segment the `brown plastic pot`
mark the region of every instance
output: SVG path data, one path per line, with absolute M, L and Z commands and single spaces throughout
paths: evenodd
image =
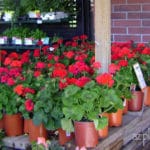
M 124 99 L 123 104 L 124 106 L 123 111 L 123 115 L 126 114 L 127 114 L 128 110 L 128 100 L 126 99 Z
M 107 126 L 102 129 L 98 130 L 98 135 L 100 139 L 106 138 L 108 135 L 108 126 Z
M 100 115 L 103 116 L 104 116 L 108 118 L 109 120 L 109 113 L 105 112 L 104 112 Z
M 148 86 L 142 90 L 144 93 L 144 105 L 146 106 L 150 106 L 150 86 Z
M 140 111 L 141 110 L 143 105 L 143 101 L 144 93 L 141 91 L 134 91 L 132 94 L 132 99 L 129 100 L 128 105 L 128 110 L 131 111 Z
M 109 131 L 108 125 L 102 129 L 98 130 L 98 135 L 100 139 L 106 138 L 108 135 L 108 131 L 109 133 L 108 129 Z M 109 121 L 109 114 L 105 112 L 99 115 L 102 116 L 108 117 L 107 118 Z
M 118 109 L 117 112 L 113 113 L 110 113 L 109 116 L 109 126 L 112 127 L 112 126 L 117 127 L 122 125 L 123 111 L 122 109 Z
M 4 116 L 4 128 L 7 136 L 18 136 L 23 134 L 23 119 L 21 114 L 19 113 L 17 114 L 10 115 L 6 114 Z
M 98 143 L 98 134 L 97 130 L 96 130 L 93 122 L 81 122 L 75 121 L 74 125 L 75 131 L 75 140 L 76 144 L 79 148 L 83 147 L 92 148 L 96 147 L 96 146 Z
M 58 140 L 60 145 L 64 145 L 66 143 L 70 141 L 74 138 L 74 133 L 67 134 L 66 131 L 62 130 L 64 129 L 59 128 L 58 131 Z
M 24 132 L 25 134 L 29 134 L 30 122 L 33 120 L 29 119 L 24 119 Z
M 30 142 L 37 141 L 37 138 L 40 137 L 45 137 L 43 138 L 47 139 L 47 131 L 43 124 L 41 124 L 37 126 L 34 124 L 32 120 L 31 119 L 29 126 L 29 140 Z

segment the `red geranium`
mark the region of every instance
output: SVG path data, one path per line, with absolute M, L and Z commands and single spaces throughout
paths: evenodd
M 4 61 L 4 65 L 6 65 L 6 66 L 11 64 L 12 60 L 10 57 L 6 57 Z
M 120 60 L 118 63 L 119 66 L 124 67 L 128 66 L 128 61 L 126 60 Z
M 66 86 L 67 88 L 67 84 L 68 85 L 66 81 L 60 80 L 59 83 L 59 89 L 61 89 L 61 90 L 65 88 Z
M 114 83 L 114 81 L 112 75 L 108 73 L 105 73 L 98 75 L 96 78 L 97 83 L 101 85 L 105 85 L 109 87 L 112 87 Z
M 101 65 L 100 62 L 94 62 L 92 65 L 93 68 L 96 69 L 100 69 Z
M 62 68 L 57 68 L 53 70 L 52 75 L 53 78 L 59 77 L 60 78 L 65 78 L 67 75 L 67 70 Z
M 71 50 L 67 52 L 64 52 L 63 55 L 69 59 L 72 59 L 74 57 L 75 53 Z
M 117 73 L 115 72 L 120 70 L 120 66 L 114 63 L 113 63 L 109 65 L 109 73 L 113 74 Z
M 82 40 L 86 40 L 88 38 L 87 35 L 84 34 L 80 36 L 81 41 Z
M 18 94 L 18 95 L 22 95 L 24 90 L 24 88 L 22 84 L 18 84 L 14 89 L 14 92 Z
M 83 76 L 79 78 L 78 78 L 75 83 L 75 85 L 80 86 L 78 87 L 83 87 L 84 86 L 89 82 L 91 81 L 91 78 Z
M 40 49 L 35 49 L 33 55 L 35 57 L 40 57 Z
M 8 77 L 7 84 L 7 85 L 11 86 L 15 85 L 15 81 L 11 76 L 9 79 Z
M 34 104 L 32 100 L 31 99 L 27 99 L 25 102 L 25 109 L 30 112 L 31 111 L 34 109 Z
M 46 64 L 43 62 L 37 62 L 36 65 L 37 70 L 38 69 L 42 69 L 46 67 Z
M 33 72 L 35 73 L 33 74 L 35 78 L 36 77 L 37 77 L 41 75 L 41 71 L 38 70 Z
M 13 60 L 10 65 L 12 67 L 22 67 L 22 62 L 18 60 Z

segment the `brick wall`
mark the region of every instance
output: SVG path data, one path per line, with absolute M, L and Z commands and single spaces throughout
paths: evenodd
M 133 40 L 136 42 L 150 42 L 150 0 L 111 0 L 112 4 L 112 17 L 111 15 L 112 21 L 112 41 L 124 41 Z

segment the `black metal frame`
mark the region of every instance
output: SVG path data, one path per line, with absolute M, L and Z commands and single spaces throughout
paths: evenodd
M 89 39 L 91 39 L 92 35 L 91 31 L 91 27 L 90 10 L 90 0 L 76 0 L 78 13 L 77 18 L 77 25 L 74 29 L 69 26 L 69 22 L 67 20 L 51 21 L 44 22 L 41 24 L 37 24 L 37 22 L 35 21 L 20 21 L 15 23 L 18 25 L 24 25 L 28 26 L 33 29 L 34 28 L 38 28 L 42 30 L 47 33 L 47 36 L 51 37 L 55 35 L 57 35 L 61 37 L 63 37 L 64 40 L 68 40 L 72 38 L 74 36 L 76 36 L 84 34 L 88 35 Z M 0 21 L 0 33 L 1 33 L 6 29 L 11 27 L 11 23 L 10 22 L 6 22 Z M 11 49 L 9 50 L 15 49 L 15 46 L 11 46 L 14 48 L 10 48 L 9 45 L 0 45 L 0 49 Z M 16 50 L 18 51 L 26 49 L 26 47 L 21 47 L 23 46 L 17 47 L 16 45 Z M 28 46 L 27 48 L 29 48 Z

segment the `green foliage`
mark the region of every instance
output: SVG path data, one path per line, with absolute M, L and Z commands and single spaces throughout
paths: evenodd
M 15 37 L 24 38 L 29 37 L 29 38 L 31 37 L 38 40 L 39 39 L 44 38 L 42 37 L 46 37 L 46 33 L 39 29 L 36 29 L 32 30 L 29 28 L 21 26 L 17 26 L 19 27 L 13 27 L 9 29 L 7 29 L 1 34 L 10 38 Z
M 37 0 L 3 0 L 4 5 L 4 9 L 7 10 L 13 10 L 16 14 L 17 17 L 21 16 L 28 13 L 30 11 L 36 10 L 40 10 L 42 12 L 59 11 L 63 11 L 71 14 L 76 13 L 76 10 L 73 9 L 73 7 L 75 4 L 74 0 L 39 0 L 41 1 Z
M 32 142 L 31 145 L 31 149 L 34 150 L 64 150 L 64 148 L 58 144 L 58 142 L 54 140 L 50 141 L 46 141 L 46 142 L 48 146 L 47 149 L 43 144 L 39 144 L 36 142 Z
M 1 105 L 0 103 L 1 107 L 0 112 L 2 113 L 2 111 L 4 107 L 5 109 L 5 113 L 10 114 L 14 114 L 18 112 L 18 107 L 20 106 L 21 102 L 21 100 L 17 94 L 13 92 L 13 87 L 11 86 L 9 86 L 5 84 L 0 84 L 0 99 Z M 2 114 L 1 114 L 0 117 L 2 117 Z
M 5 10 L 15 10 L 16 4 L 17 3 L 11 0 L 3 0 L 3 5 Z
M 73 122 L 71 121 L 81 121 L 83 120 L 94 121 L 95 125 L 97 129 L 105 127 L 107 125 L 108 121 L 106 118 L 102 118 L 98 116 L 98 115 L 104 111 L 112 110 L 112 108 L 115 108 L 116 110 L 119 108 L 123 108 L 123 104 L 121 99 L 117 94 L 114 89 L 112 89 L 97 85 L 95 81 L 91 81 L 84 86 L 86 87 L 81 88 L 74 85 L 71 85 L 65 88 L 64 91 L 63 96 L 62 94 L 63 107 L 62 109 L 65 116 L 65 119 L 62 120 L 62 126 L 64 130 L 68 130 L 70 132 L 74 129 L 69 125 Z M 64 120 L 67 120 L 68 118 L 68 124 L 67 122 L 65 125 Z
M 25 118 L 32 118 L 35 125 L 39 125 L 39 124 L 43 123 L 47 129 L 52 130 L 54 130 L 60 127 L 60 121 L 63 115 L 62 113 L 61 106 L 62 104 L 60 96 L 59 96 L 61 91 L 59 91 L 58 84 L 58 79 L 46 78 L 44 76 L 40 76 L 36 78 L 33 78 L 35 77 L 29 75 L 30 80 L 27 78 L 28 83 L 26 83 L 26 87 L 28 84 L 32 86 L 32 88 L 36 89 L 36 93 L 34 94 L 28 94 L 26 95 L 26 99 L 32 99 L 34 104 L 34 110 L 31 112 L 29 112 L 25 109 L 24 100 L 22 100 L 22 104 L 19 109 Z
M 46 33 L 45 33 L 41 30 L 37 28 L 37 29 L 31 31 L 31 36 L 35 39 L 40 39 L 44 37 L 46 37 Z
M 0 148 L 1 150 L 4 144 L 2 140 L 3 140 L 3 139 L 6 135 L 4 131 L 5 130 L 0 129 Z
M 7 29 L 1 34 L 10 38 L 14 37 L 18 37 L 22 38 L 26 37 L 30 37 L 30 29 L 25 27 L 13 27 L 9 29 Z
M 143 62 L 147 62 L 144 64 L 140 64 L 141 69 L 146 83 L 148 87 L 149 85 L 150 87 L 150 56 L 148 55 L 141 54 L 140 57 L 145 61 Z

